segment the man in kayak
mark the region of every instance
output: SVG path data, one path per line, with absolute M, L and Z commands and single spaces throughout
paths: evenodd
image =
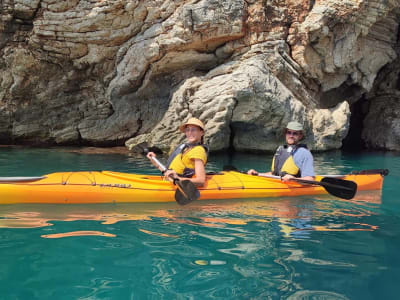
M 203 122 L 196 118 L 191 118 L 179 127 L 180 131 L 186 135 L 187 142 L 178 146 L 172 153 L 169 158 L 166 166 L 167 170 L 164 174 L 166 178 L 172 176 L 181 180 L 190 180 L 196 185 L 200 186 L 204 184 L 206 179 L 205 168 L 205 164 L 207 163 L 208 149 L 206 145 L 204 145 L 204 126 Z M 153 152 L 149 152 L 147 156 L 156 167 L 160 167 L 150 158 L 157 155 Z
M 253 175 L 272 175 L 281 176 L 282 182 L 287 182 L 296 177 L 297 178 L 308 180 L 314 180 L 315 173 L 314 172 L 313 157 L 311 153 L 307 148 L 305 144 L 298 143 L 304 138 L 304 128 L 300 123 L 293 121 L 288 123 L 284 131 L 287 145 L 279 146 L 273 158 L 271 172 L 263 173 L 259 173 L 253 169 L 248 170 L 248 174 Z

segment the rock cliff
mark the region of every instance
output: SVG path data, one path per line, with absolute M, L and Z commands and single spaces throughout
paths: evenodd
M 126 145 L 131 148 L 142 141 L 166 151 L 182 141 L 183 135 L 176 129 L 180 123 L 194 115 L 206 123 L 206 140 L 213 151 L 226 149 L 264 151 L 272 151 L 282 142 L 281 129 L 290 119 L 305 123 L 309 148 L 316 150 L 339 149 L 347 135 L 358 140 L 368 148 L 400 150 L 399 59 L 398 25 L 400 18 L 400 0 L 232 0 L 228 1 L 200 0 L 0 0 L 0 143 L 15 143 L 77 145 Z

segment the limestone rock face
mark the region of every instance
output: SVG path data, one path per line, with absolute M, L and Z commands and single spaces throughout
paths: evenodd
M 400 93 L 396 94 L 392 93 L 387 95 L 382 95 L 374 100 L 372 109 L 369 112 L 365 121 L 364 126 L 363 137 L 370 148 L 385 149 L 399 151 L 400 149 L 400 107 L 399 103 L 400 97 Z
M 273 151 L 282 141 L 281 129 L 291 120 L 303 122 L 307 133 L 306 142 L 311 149 L 320 150 L 339 149 L 350 128 L 351 108 L 362 100 L 368 104 L 364 116 L 362 138 L 369 148 L 400 149 L 400 140 L 395 135 L 382 137 L 379 128 L 396 132 L 398 104 L 398 27 L 400 0 L 381 1 L 377 0 L 290 0 L 286 1 L 240 0 L 223 1 L 209 0 L 64 0 L 2 0 L 0 4 L 0 143 L 122 145 L 131 148 L 144 141 L 167 152 L 185 139 L 177 129 L 180 124 L 192 116 L 202 119 L 206 125 L 206 140 L 212 150 Z M 390 92 L 384 93 L 385 86 L 390 86 Z M 377 113 L 386 114 L 384 121 Z

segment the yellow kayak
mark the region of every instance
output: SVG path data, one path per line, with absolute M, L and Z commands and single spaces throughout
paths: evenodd
M 107 203 L 138 202 L 174 202 L 176 186 L 172 183 L 159 176 L 122 173 L 109 171 L 93 172 L 84 172 L 63 172 L 47 174 L 40 177 L 20 177 L 0 178 L 0 204 L 27 203 Z M 208 175 L 206 183 L 203 187 L 199 187 L 200 196 L 199 200 L 218 199 L 261 198 L 271 197 L 294 196 L 324 194 L 328 192 L 322 187 L 317 185 L 303 184 L 295 182 L 283 183 L 278 179 L 253 176 L 233 171 L 224 171 L 224 172 Z M 367 190 L 382 190 L 383 174 L 379 173 L 372 174 L 350 174 L 339 178 L 356 182 L 358 191 Z M 322 177 L 317 175 L 316 181 L 320 181 Z

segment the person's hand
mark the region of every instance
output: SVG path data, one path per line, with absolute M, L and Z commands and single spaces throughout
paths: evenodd
M 288 174 L 287 174 L 282 177 L 281 178 L 282 182 L 288 182 L 292 179 L 296 177 L 295 176 Z
M 173 170 L 166 170 L 164 174 L 164 176 L 168 178 L 169 177 L 178 178 L 178 174 Z
M 151 157 L 156 157 L 156 154 L 153 152 L 148 152 L 146 156 L 147 158 L 151 160 L 153 158 Z
M 247 174 L 252 175 L 258 175 L 258 172 L 253 169 L 249 169 L 251 170 L 248 170 Z

